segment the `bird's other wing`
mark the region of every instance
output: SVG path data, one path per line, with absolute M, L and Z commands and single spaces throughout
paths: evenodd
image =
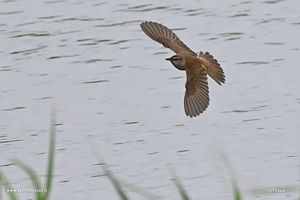
M 186 90 L 184 100 L 184 106 L 186 115 L 192 117 L 190 118 L 195 117 L 199 115 L 203 112 L 205 111 L 209 104 L 209 91 L 207 79 L 207 72 L 205 67 L 203 66 L 202 66 L 194 70 L 186 70 L 187 77 L 187 81 L 185 86 Z
M 225 83 L 225 76 L 223 70 L 218 62 L 212 55 L 207 52 L 205 54 L 201 51 L 199 55 L 200 59 L 202 63 L 207 69 L 207 71 L 208 75 L 220 85 Z
M 183 51 L 184 51 L 189 54 L 194 56 L 198 55 L 190 49 L 178 38 L 176 34 L 166 27 L 158 23 L 154 22 L 146 22 L 148 21 L 140 23 L 141 28 L 145 33 L 147 35 L 152 39 L 157 42 L 162 44 L 165 47 L 169 48 L 177 54 L 178 54 Z

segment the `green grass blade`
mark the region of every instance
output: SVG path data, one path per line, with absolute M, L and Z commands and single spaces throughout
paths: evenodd
M 48 163 L 46 176 L 46 180 L 45 189 L 48 191 L 43 195 L 43 199 L 46 200 L 48 199 L 50 192 L 52 180 L 53 179 L 54 165 L 55 146 L 56 127 L 56 119 L 55 115 L 56 115 L 55 111 L 52 110 L 51 120 L 50 129 L 50 135 L 49 146 L 48 159 Z
M 55 137 L 56 131 L 55 126 L 55 113 L 53 113 L 51 117 L 50 133 L 49 146 L 48 162 L 46 178 L 46 188 L 44 189 L 48 190 L 44 193 L 39 192 L 35 192 L 37 200 L 47 200 L 49 196 L 50 192 L 51 183 L 52 183 L 54 164 L 55 144 Z M 38 177 L 31 167 L 26 164 L 20 160 L 14 158 L 13 162 L 15 162 L 17 166 L 18 166 L 25 171 L 30 178 L 34 187 L 36 190 L 43 189 L 40 181 Z
M 185 200 L 191 200 L 191 197 L 190 199 L 186 191 L 183 186 L 179 180 L 180 179 L 174 179 L 175 184 L 179 192 L 182 199 Z
M 90 145 L 91 149 L 95 156 L 98 162 L 98 163 L 102 168 L 102 169 L 112 184 L 119 196 L 122 200 L 130 200 L 125 193 L 120 182 L 113 174 L 110 170 L 108 166 L 99 155 L 97 150 L 95 146 L 92 144 Z
M 45 193 L 37 192 L 36 193 L 36 199 L 39 200 L 47 200 L 49 197 L 51 185 L 53 177 L 54 166 L 55 144 L 55 138 L 56 132 L 55 125 L 56 127 L 55 118 L 55 113 L 53 109 L 51 117 L 50 133 L 49 146 L 48 162 L 46 178 L 46 191 Z M 31 167 L 20 160 L 18 159 L 12 159 L 12 161 L 26 173 L 30 178 L 32 182 L 34 188 L 37 190 L 43 189 L 40 181 L 38 176 L 37 175 Z M 6 190 L 12 190 L 12 188 L 6 177 L 0 169 L 0 182 Z M 9 196 L 11 200 L 17 200 L 17 196 L 14 193 L 8 192 L 8 196 Z M 1 195 L 0 198 L 1 200 Z
M 0 182 L 2 186 L 3 184 L 4 189 L 7 190 L 13 190 L 13 189 L 8 180 L 4 174 L 1 170 L 0 168 Z M 9 196 L 10 200 L 18 200 L 17 195 L 13 192 L 7 192 L 8 196 Z M 2 199 L 1 197 L 0 195 L 0 199 Z M 0 189 L 1 191 L 1 187 Z
M 242 198 L 240 190 L 238 185 L 235 179 L 233 178 L 231 179 L 234 195 L 234 200 L 242 200 Z
M 185 200 L 191 200 L 191 199 L 184 188 L 181 182 L 177 176 L 174 170 L 170 170 L 170 173 L 173 178 L 175 184 L 182 199 Z
M 225 153 L 225 150 L 223 149 L 219 149 L 220 154 L 223 161 L 226 167 L 227 168 L 230 175 L 231 183 L 232 184 L 234 200 L 242 200 L 242 197 L 241 192 L 239 188 L 237 180 L 236 181 L 234 170 L 228 158 Z
M 120 183 L 129 190 L 146 198 L 147 199 L 161 199 L 164 197 L 160 196 L 159 196 L 143 188 L 132 184 L 123 179 L 119 179 L 121 178 L 118 179 Z
M 26 164 L 20 160 L 16 159 L 13 159 L 13 162 L 18 166 L 25 171 L 30 178 L 35 189 L 37 190 L 42 189 L 40 181 L 37 175 L 31 168 L 31 167 Z M 43 199 L 42 198 L 42 196 L 40 192 L 36 192 L 35 195 L 36 193 L 36 198 L 39 200 Z
M 109 169 L 109 167 L 105 164 L 103 164 L 101 165 L 103 170 L 113 185 L 120 198 L 123 200 L 129 200 L 129 199 L 122 188 L 122 186 L 118 179 L 117 179 Z

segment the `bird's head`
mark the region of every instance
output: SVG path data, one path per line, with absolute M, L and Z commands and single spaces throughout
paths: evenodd
M 177 69 L 181 70 L 185 70 L 185 65 L 184 67 L 185 63 L 185 60 L 181 57 L 183 56 L 175 55 L 169 58 L 166 58 L 166 60 L 170 61 Z

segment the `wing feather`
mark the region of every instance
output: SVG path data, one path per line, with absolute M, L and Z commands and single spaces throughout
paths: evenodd
M 187 71 L 187 76 L 186 89 L 184 101 L 185 112 L 187 116 L 194 117 L 198 116 L 206 110 L 209 104 L 209 91 L 207 79 L 207 72 L 205 67 L 201 65 L 198 69 L 191 71 Z
M 149 22 L 145 21 L 147 22 L 142 22 L 140 26 L 145 33 L 147 35 L 152 39 L 157 42 L 162 44 L 165 47 L 169 48 L 177 54 L 184 51 L 184 52 L 193 56 L 197 57 L 197 54 L 190 49 L 178 38 L 176 34 L 166 27 L 158 23 L 154 22 Z

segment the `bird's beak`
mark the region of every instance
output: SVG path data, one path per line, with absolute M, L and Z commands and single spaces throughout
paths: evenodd
M 167 58 L 164 60 L 166 60 L 170 61 L 171 59 L 172 58 Z

